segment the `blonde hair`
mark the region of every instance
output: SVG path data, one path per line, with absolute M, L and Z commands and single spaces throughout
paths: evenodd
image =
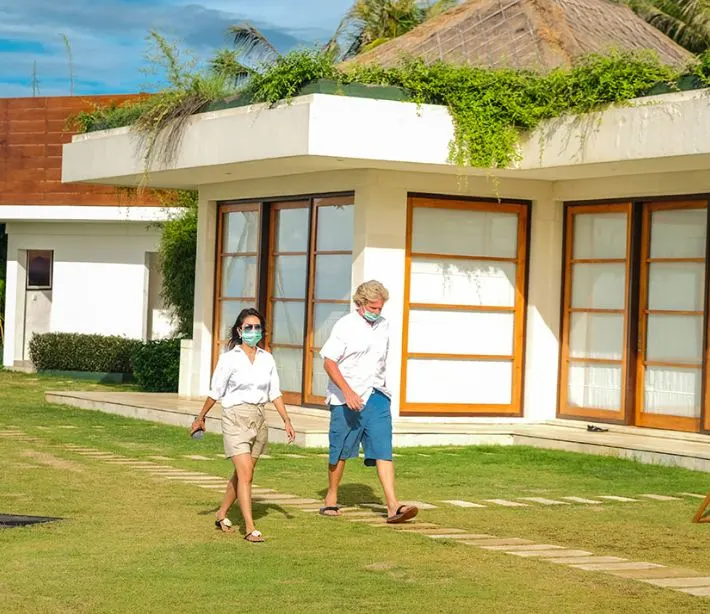
M 370 302 L 376 301 L 381 299 L 384 303 L 389 300 L 389 292 L 382 283 L 376 280 L 370 280 L 359 285 L 356 290 L 353 296 L 354 303 L 359 307 L 363 306 Z

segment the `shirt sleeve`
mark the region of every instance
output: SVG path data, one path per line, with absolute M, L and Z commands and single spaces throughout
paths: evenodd
M 346 348 L 346 342 L 344 338 L 344 332 L 341 320 L 335 324 L 328 339 L 321 349 L 320 352 L 320 356 L 324 359 L 329 359 L 337 363 L 342 359 L 345 354 Z
M 280 381 L 277 370 L 275 361 L 272 366 L 269 387 L 269 394 L 268 392 L 269 401 L 272 402 L 282 396 L 280 388 Z
M 224 355 L 221 355 L 212 377 L 210 389 L 208 397 L 216 401 L 220 401 L 225 396 L 230 376 L 230 372 L 227 367 Z

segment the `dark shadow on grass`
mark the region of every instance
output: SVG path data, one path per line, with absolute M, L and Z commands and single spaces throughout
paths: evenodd
M 269 516 L 271 511 L 278 512 L 287 519 L 291 519 L 295 516 L 280 505 L 263 502 L 252 502 L 252 515 L 255 522 L 261 519 Z M 243 527 L 244 521 L 237 502 L 228 511 L 227 517 L 237 526 Z M 209 515 L 214 517 L 219 508 L 218 505 L 212 508 L 197 513 L 203 516 Z
M 356 505 L 366 503 L 371 503 L 382 504 L 381 497 L 374 492 L 371 486 L 363 484 L 350 484 L 341 485 L 339 490 L 338 503 L 345 506 Z M 319 491 L 319 497 L 324 498 L 327 492 L 327 488 Z

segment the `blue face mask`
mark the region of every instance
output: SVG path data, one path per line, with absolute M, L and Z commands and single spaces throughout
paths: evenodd
M 381 319 L 381 315 L 373 313 L 366 310 L 363 310 L 363 316 L 367 321 L 371 323 L 375 323 Z
M 249 330 L 247 331 L 243 331 L 241 336 L 244 343 L 251 347 L 255 347 L 262 339 L 262 332 L 259 330 Z

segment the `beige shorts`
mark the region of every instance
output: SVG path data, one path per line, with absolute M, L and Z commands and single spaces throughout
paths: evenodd
M 222 409 L 222 426 L 225 457 L 230 458 L 236 455 L 249 454 L 255 459 L 266 452 L 268 441 L 268 426 L 265 418 L 263 405 L 242 404 Z

